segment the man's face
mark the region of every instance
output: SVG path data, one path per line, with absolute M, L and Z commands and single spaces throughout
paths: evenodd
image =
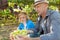
M 36 4 L 35 9 L 38 13 L 38 15 L 40 15 L 45 11 L 46 11 L 48 4 L 44 3 L 41 3 L 37 5 Z

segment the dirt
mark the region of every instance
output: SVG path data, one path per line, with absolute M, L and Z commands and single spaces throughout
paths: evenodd
M 4 26 L 2 27 L 1 25 L 0 30 L 0 40 L 10 40 L 9 37 L 10 33 L 15 30 L 17 29 L 17 25 L 12 25 L 8 26 Z

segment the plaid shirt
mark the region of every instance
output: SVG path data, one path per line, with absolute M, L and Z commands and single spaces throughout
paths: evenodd
M 45 31 L 45 28 L 44 27 L 46 27 L 47 28 L 47 30 L 48 31 L 47 34 L 40 35 L 40 38 L 41 40 L 60 40 L 60 14 L 58 12 L 50 10 L 47 11 L 47 16 L 48 16 L 47 20 L 46 20 L 48 22 L 44 23 L 45 20 L 41 22 L 43 23 L 42 25 L 45 25 L 43 27 Z M 50 14 L 51 14 L 51 15 Z M 50 15 L 50 16 L 49 16 Z M 40 24 L 41 25 L 41 24 Z M 46 31 L 45 32 L 46 32 Z

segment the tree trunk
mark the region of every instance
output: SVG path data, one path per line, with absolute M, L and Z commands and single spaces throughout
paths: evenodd
M 7 0 L 0 0 L 0 9 L 6 9 L 8 7 L 8 3 Z

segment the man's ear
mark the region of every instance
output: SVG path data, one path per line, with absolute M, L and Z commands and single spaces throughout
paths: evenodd
M 48 4 L 44 5 L 47 7 L 48 7 Z
M 48 8 L 48 4 L 43 5 L 46 7 L 44 8 Z

